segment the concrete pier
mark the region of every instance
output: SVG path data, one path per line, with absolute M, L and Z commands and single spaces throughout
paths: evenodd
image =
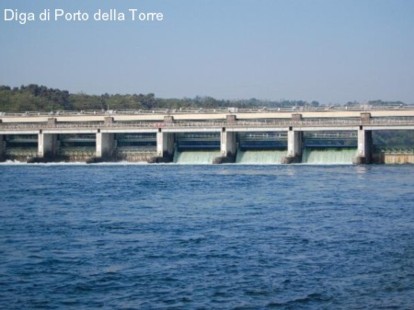
M 174 133 L 163 132 L 161 128 L 159 128 L 157 134 L 156 133 L 157 149 L 157 157 L 154 158 L 150 160 L 150 162 L 157 163 L 167 162 L 171 162 L 173 160 L 174 152 Z
M 220 135 L 220 146 L 221 156 L 216 158 L 215 158 L 213 163 L 217 164 L 226 163 L 233 163 L 235 160 L 237 150 L 237 146 L 236 133 L 234 132 L 229 132 L 223 127 L 221 132 Z
M 358 130 L 358 144 L 357 155 L 354 161 L 355 164 L 367 164 L 371 163 L 372 159 L 372 131 L 368 130 L 365 130 L 363 126 L 360 126 Z
M 4 137 L 5 138 L 3 135 L 0 135 L 0 160 L 5 160 L 5 156 L 6 148 Z
M 40 159 L 48 160 L 53 160 L 55 157 L 57 152 L 58 146 L 57 135 L 55 134 L 48 134 L 41 132 L 38 135 L 38 152 L 37 157 Z
M 97 159 L 108 160 L 112 159 L 114 150 L 116 146 L 116 142 L 114 138 L 116 136 L 112 133 L 106 133 L 98 132 L 96 135 L 96 154 L 95 156 Z
M 290 163 L 297 163 L 301 162 L 302 155 L 303 139 L 303 133 L 304 132 L 295 130 L 291 127 L 290 126 L 288 133 L 287 132 L 288 143 L 288 147 L 287 156 L 283 159 L 283 163 L 289 164 Z

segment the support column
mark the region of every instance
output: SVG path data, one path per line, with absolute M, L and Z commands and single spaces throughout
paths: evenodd
M 103 133 L 99 131 L 98 131 L 96 135 L 96 151 L 95 158 L 103 160 L 112 159 L 113 151 L 114 153 L 115 143 L 114 134 L 112 133 Z
M 46 134 L 41 131 L 38 135 L 38 153 L 37 155 L 38 159 L 43 159 L 44 161 L 48 160 L 52 160 L 56 156 L 57 150 L 57 143 L 58 145 L 57 139 L 57 135 L 55 134 Z
M 283 160 L 282 162 L 287 164 L 292 163 L 297 163 L 301 162 L 302 157 L 303 137 L 303 132 L 299 131 L 296 131 L 291 127 L 290 126 L 287 137 L 288 139 L 288 146 L 287 155 Z
M 0 135 L 0 161 L 4 161 L 6 156 L 6 148 L 5 137 L 4 135 Z
M 163 132 L 161 128 L 159 128 L 157 134 L 156 138 L 157 140 L 157 155 L 156 157 L 151 159 L 149 162 L 154 163 L 170 162 L 173 160 L 174 150 L 174 133 L 169 133 Z
M 357 155 L 354 161 L 355 164 L 367 164 L 371 163 L 372 153 L 372 131 L 366 130 L 361 125 L 358 130 L 358 146 Z
M 214 159 L 213 163 L 215 164 L 228 163 L 232 163 L 235 161 L 237 149 L 236 133 L 234 132 L 229 132 L 223 127 L 221 132 L 220 139 L 220 146 L 221 156 Z

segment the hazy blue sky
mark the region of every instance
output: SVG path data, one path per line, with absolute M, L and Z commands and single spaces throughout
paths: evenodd
M 414 103 L 414 1 L 408 0 L 236 0 L 79 0 L 56 1 L 48 0 L 0 0 L 0 84 L 15 86 L 32 83 L 79 92 L 98 94 L 105 93 L 154 93 L 160 97 L 192 97 L 197 95 L 234 99 L 242 98 L 318 100 L 323 103 L 343 103 L 354 100 L 363 101 L 372 99 L 397 100 Z M 44 9 L 62 8 L 68 11 L 82 10 L 91 14 L 98 9 L 115 8 L 123 12 L 134 7 L 140 11 L 164 12 L 164 22 L 153 23 L 127 22 L 34 22 L 21 25 L 17 22 L 4 22 L 4 12 L 6 8 L 39 13 Z

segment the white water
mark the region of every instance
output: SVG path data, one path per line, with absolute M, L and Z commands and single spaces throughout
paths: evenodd
M 353 148 L 333 148 L 315 149 L 305 148 L 303 152 L 302 163 L 313 164 L 352 164 L 357 152 L 357 150 Z
M 236 158 L 236 163 L 247 164 L 281 164 L 283 159 L 287 154 L 287 150 L 264 150 L 246 151 L 242 151 L 238 150 Z
M 58 162 L 36 163 L 28 163 L 24 161 L 10 160 L 8 160 L 4 162 L 0 162 L 0 166 L 5 165 L 17 165 L 38 166 L 99 166 L 97 165 L 110 166 L 141 165 L 151 165 L 146 162 L 130 162 L 126 161 L 110 162 L 88 163 L 79 161 L 69 162 Z M 156 165 L 160 165 L 162 164 L 158 164 Z
M 215 158 L 220 156 L 220 151 L 184 151 L 180 152 L 176 151 L 174 155 L 173 163 L 186 164 L 212 164 Z

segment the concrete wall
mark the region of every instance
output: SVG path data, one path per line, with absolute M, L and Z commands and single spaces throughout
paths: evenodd
M 414 164 L 414 154 L 384 154 L 384 159 L 383 163 L 386 164 Z
M 414 164 L 414 153 L 400 153 L 390 152 L 384 151 L 386 152 L 374 153 L 372 157 L 372 162 L 376 164 Z
M 147 162 L 157 156 L 157 154 L 154 150 L 154 152 L 138 152 L 140 151 L 134 152 L 123 152 L 118 150 L 115 157 L 116 160 L 119 160 L 131 162 Z

